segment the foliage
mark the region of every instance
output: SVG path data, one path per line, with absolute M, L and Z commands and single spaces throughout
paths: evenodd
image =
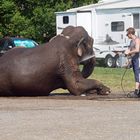
M 75 7 L 76 7 L 92 3 L 96 3 L 98 0 L 50 0 L 23 0 L 1 0 L 0 3 L 0 37 L 8 33 L 11 35 L 21 35 L 29 38 L 33 38 L 40 42 L 43 41 L 43 33 L 47 34 L 47 38 L 50 38 L 55 35 L 56 30 L 55 17 L 55 12 L 58 11 L 64 11 L 70 8 Z
M 108 68 L 100 67 L 96 67 L 94 72 L 93 73 L 90 78 L 93 79 L 99 80 L 100 81 L 106 85 L 111 88 L 112 92 L 119 91 L 123 92 L 122 91 L 121 82 L 123 74 L 124 76 L 124 77 L 122 83 L 123 87 L 125 91 L 130 91 L 134 90 L 135 83 L 134 80 L 133 70 L 131 69 L 127 69 L 127 72 L 125 68 Z M 124 74 L 125 70 L 126 71 L 125 76 Z
M 96 3 L 99 1 L 97 0 L 73 0 L 74 7 L 76 7 L 85 5 L 89 4 Z

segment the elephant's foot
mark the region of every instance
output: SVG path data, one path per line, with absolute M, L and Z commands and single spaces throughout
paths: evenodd
M 106 86 L 102 85 L 98 88 L 100 89 L 97 89 L 97 94 L 100 95 L 109 95 L 107 94 L 111 93 L 110 88 L 109 88 Z
M 101 86 L 97 89 L 91 90 L 87 92 L 86 91 L 86 95 L 94 94 L 101 95 L 109 95 L 107 94 L 111 93 L 110 88 L 107 87 L 103 85 Z

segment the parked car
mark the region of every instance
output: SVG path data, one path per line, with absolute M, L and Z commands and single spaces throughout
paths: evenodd
M 14 48 L 15 47 L 19 47 L 32 48 L 38 46 L 38 43 L 33 40 L 25 38 L 21 38 L 11 37 L 4 37 L 6 38 L 2 38 L 0 41 L 0 53 L 2 54 L 9 50 L 10 49 Z

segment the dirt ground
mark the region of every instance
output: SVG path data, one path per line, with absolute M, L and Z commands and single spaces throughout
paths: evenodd
M 80 97 L 70 96 L 61 96 L 39 97 L 0 97 L 0 140 L 138 140 L 140 137 L 140 99 L 129 99 L 124 95 L 114 94 L 107 96 Z

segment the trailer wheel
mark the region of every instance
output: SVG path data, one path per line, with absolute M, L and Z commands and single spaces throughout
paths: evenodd
M 115 58 L 115 66 L 119 68 L 120 66 L 121 68 L 119 57 L 119 55 L 116 55 Z
M 111 55 L 107 55 L 105 59 L 105 64 L 106 66 L 111 68 L 115 67 L 115 60 Z

